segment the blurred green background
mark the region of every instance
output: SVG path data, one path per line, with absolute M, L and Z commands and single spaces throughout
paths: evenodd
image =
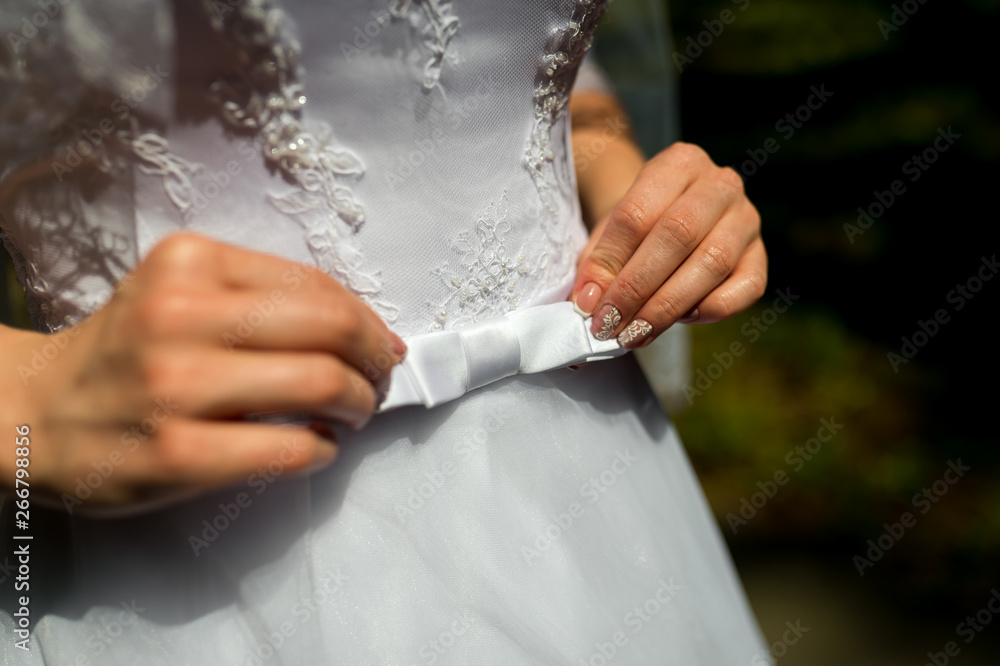
M 770 641 L 779 641 L 787 620 L 811 628 L 798 644 L 774 650 L 781 664 L 923 664 L 949 640 L 963 650 L 955 664 L 998 664 L 1000 616 L 967 644 L 956 625 L 983 608 L 1000 582 L 1000 456 L 996 444 L 996 306 L 1000 279 L 989 282 L 959 311 L 948 292 L 975 275 L 982 258 L 997 254 L 997 210 L 991 199 L 1000 175 L 1000 128 L 995 43 L 1000 0 L 906 2 L 751 0 L 709 2 L 616 0 L 598 38 L 598 55 L 615 79 L 650 153 L 674 135 L 703 146 L 717 163 L 745 171 L 747 191 L 761 212 L 771 264 L 769 293 L 753 310 L 719 325 L 693 327 L 693 370 L 718 376 L 674 416 Z M 951 318 L 897 373 L 886 358 L 942 307 Z M 855 562 L 906 510 L 917 522 L 860 577 Z M 897 179 L 907 190 L 852 243 L 844 229 Z M 942 127 L 962 135 L 915 183 L 902 165 L 932 145 Z M 944 476 L 949 461 L 960 461 L 971 469 L 923 513 L 912 497 Z M 2 320 L 26 327 L 29 323 L 8 261 L 0 287 Z M 833 93 L 790 137 L 775 125 L 806 102 L 813 85 Z M 823 418 L 844 426 L 802 466 L 786 456 L 816 435 Z M 753 513 L 739 511 L 782 470 L 788 479 Z M 800 296 L 785 313 L 766 318 L 779 288 Z M 700 37 L 705 47 L 678 71 L 672 56 Z M 743 166 L 772 137 L 780 148 L 754 169 Z M 721 372 L 712 366 L 736 341 L 747 350 Z M 887 29 L 895 9 L 908 19 L 896 30 Z M 732 11 L 733 20 L 718 31 L 723 10 Z
M 1000 456 L 996 444 L 996 307 L 1000 278 L 986 283 L 960 310 L 954 289 L 976 276 L 982 260 L 997 254 L 996 207 L 990 199 L 1000 175 L 1000 121 L 995 48 L 1000 2 L 993 0 L 902 2 L 761 0 L 673 1 L 663 7 L 662 25 L 644 26 L 634 18 L 650 8 L 629 0 L 613 6 L 597 42 L 598 56 L 620 88 L 650 153 L 659 139 L 679 136 L 706 149 L 716 162 L 743 172 L 747 191 L 761 212 L 771 265 L 768 295 L 749 312 L 717 325 L 693 327 L 692 389 L 674 416 L 770 642 L 779 640 L 787 622 L 799 619 L 812 630 L 797 645 L 773 650 L 780 664 L 923 664 L 949 640 L 962 650 L 950 660 L 966 664 L 1000 664 L 1000 616 L 968 643 L 958 624 L 983 609 L 1000 582 Z M 941 308 L 950 316 L 909 362 L 893 366 L 888 359 Z M 916 520 L 860 575 L 857 560 L 906 511 Z M 859 234 L 845 231 L 897 179 L 905 191 Z M 949 128 L 961 136 L 925 170 L 904 165 Z M 782 119 L 806 103 L 814 86 L 832 94 L 798 125 Z M 824 418 L 843 426 L 828 443 L 814 442 L 808 460 L 793 451 L 815 438 Z M 780 288 L 800 297 L 783 314 L 768 313 Z M 957 483 L 932 485 L 958 460 L 970 469 Z M 746 350 L 726 367 L 725 353 L 735 341 Z M 661 40 L 659 59 L 648 52 L 655 39 Z M 935 501 L 913 497 L 927 487 Z

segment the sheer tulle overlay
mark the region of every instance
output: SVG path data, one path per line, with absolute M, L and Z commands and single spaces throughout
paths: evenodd
M 48 68 L 78 67 L 84 81 L 71 116 L 39 146 L 13 146 L 0 174 L 0 204 L 6 244 L 15 257 L 39 327 L 57 331 L 100 307 L 117 281 L 163 236 L 182 228 L 321 267 L 357 293 L 404 337 L 460 329 L 564 298 L 586 236 L 577 202 L 565 99 L 605 4 L 599 1 L 356 0 L 220 3 L 148 1 L 149 34 L 115 28 L 113 1 L 62 12 L 52 30 L 99 24 L 121 51 L 164 58 L 100 75 L 100 54 L 38 43 L 4 85 L 42 86 Z M 340 431 L 341 457 L 318 474 L 285 475 L 280 458 L 232 488 L 136 517 L 113 520 L 49 518 L 66 526 L 61 548 L 32 571 L 42 600 L 27 653 L 4 640 L 3 663 L 198 664 L 746 664 L 766 653 L 729 558 L 676 434 L 632 358 L 628 356 L 585 366 L 507 377 L 433 408 L 405 407 L 379 415 L 361 432 Z M 112 120 L 100 146 L 67 170 L 36 169 L 39 158 L 62 164 L 105 116 Z M 5 638 L 13 632 L 12 607 L 5 601 L 0 616 Z M 33 119 L 62 117 L 34 98 Z M 124 94 L 136 108 L 110 106 Z

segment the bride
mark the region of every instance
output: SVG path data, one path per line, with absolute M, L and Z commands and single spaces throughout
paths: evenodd
M 601 92 L 569 92 L 607 3 L 597 0 L 504 1 L 444 0 L 156 0 L 6 3 L 0 21 L 11 47 L 0 64 L 0 223 L 40 333 L 0 327 L 0 425 L 9 439 L 0 456 L 5 512 L 24 520 L 6 541 L 11 563 L 29 559 L 27 575 L 6 577 L 0 616 L 4 664 L 763 664 L 767 654 L 722 541 L 674 430 L 628 351 L 648 344 L 676 322 L 711 323 L 745 309 L 763 293 L 767 268 L 759 221 L 735 171 L 719 168 L 697 147 L 678 143 L 646 162 L 633 144 L 617 100 Z

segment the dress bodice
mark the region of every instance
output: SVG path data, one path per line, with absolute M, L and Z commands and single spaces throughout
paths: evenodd
M 520 308 L 565 298 L 586 233 L 580 217 L 570 146 L 567 99 L 577 69 L 607 3 L 596 0 L 503 1 L 363 0 L 216 3 L 180 0 L 168 5 L 149 0 L 151 31 L 107 28 L 109 41 L 126 41 L 126 51 L 162 59 L 90 79 L 93 90 L 79 92 L 73 112 L 59 118 L 59 132 L 49 132 L 48 156 L 8 160 L 0 169 L 0 211 L 8 247 L 15 257 L 38 325 L 53 330 L 82 318 L 106 301 L 118 280 L 165 235 L 184 229 L 321 267 L 363 298 L 389 325 L 404 335 L 463 326 Z M 30 86 L 66 49 L 29 41 L 19 69 L 0 73 L 4 85 Z M 99 24 L 101 4 L 86 9 L 90 16 L 63 13 L 67 32 L 75 21 Z M 91 72 L 100 59 L 76 48 L 72 67 Z M 46 104 L 37 97 L 24 99 L 43 113 Z

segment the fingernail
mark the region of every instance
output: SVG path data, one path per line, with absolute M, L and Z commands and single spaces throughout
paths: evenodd
M 339 451 L 339 447 L 332 441 L 319 435 L 317 448 L 312 460 L 302 471 L 303 474 L 309 474 L 320 471 L 328 466 L 337 458 Z
M 678 320 L 678 322 L 683 323 L 690 323 L 697 320 L 700 315 L 699 308 L 694 308 L 685 315 Z
M 405 343 L 398 335 L 391 331 L 390 332 L 391 338 L 392 340 L 394 353 L 399 357 L 399 361 L 402 361 L 405 357 L 408 349 Z
M 634 348 L 638 346 L 652 333 L 653 327 L 646 321 L 642 319 L 635 319 L 621 333 L 617 339 L 621 347 Z
M 610 339 L 621 320 L 621 316 L 617 308 L 607 303 L 594 317 L 594 321 L 592 325 L 592 331 L 597 339 L 602 341 Z
M 592 282 L 588 282 L 581 290 L 578 294 L 574 304 L 575 311 L 582 316 L 586 317 L 590 315 L 598 303 L 602 294 L 600 286 Z

